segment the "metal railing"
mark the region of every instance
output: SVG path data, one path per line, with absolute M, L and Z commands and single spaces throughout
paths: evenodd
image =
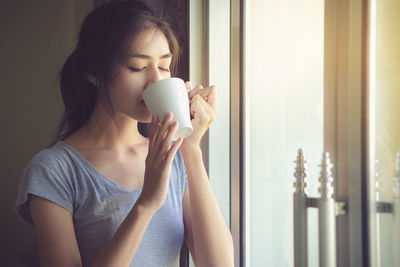
M 397 151 L 396 158 L 394 166 L 393 187 L 393 191 L 394 195 L 392 202 L 388 202 L 376 201 L 376 213 L 391 213 L 393 216 L 393 266 L 400 266 L 400 151 Z
M 319 189 L 320 197 L 316 198 L 309 197 L 307 193 L 307 177 L 306 162 L 302 149 L 299 149 L 296 162 L 296 167 L 294 175 L 295 179 L 294 185 L 295 189 L 293 196 L 293 202 L 294 247 L 294 262 L 295 267 L 308 267 L 307 226 L 307 208 L 317 208 L 319 221 L 319 265 L 325 267 L 336 267 L 336 216 L 345 214 L 347 210 L 347 202 L 336 202 L 333 197 L 334 195 L 333 179 L 331 171 L 333 165 L 330 160 L 329 153 L 324 153 L 320 167 L 321 169 L 319 181 L 320 185 Z M 397 151 L 393 179 L 393 187 L 394 195 L 393 202 L 376 202 L 376 213 L 393 213 L 393 266 L 400 266 L 400 151 Z
M 341 215 L 346 213 L 346 202 L 336 202 L 333 197 L 334 193 L 333 180 L 331 169 L 333 166 L 330 160 L 329 153 L 324 153 L 321 165 L 321 169 L 319 181 L 320 185 L 319 189 L 320 197 L 316 198 L 309 197 L 307 193 L 307 180 L 306 161 L 302 149 L 299 148 L 296 163 L 296 170 L 294 174 L 295 180 L 294 184 L 295 190 L 293 197 L 294 212 L 293 216 L 294 230 L 294 262 L 296 267 L 308 267 L 307 226 L 307 208 L 318 208 L 319 234 L 319 258 L 320 266 L 329 267 L 336 267 L 336 216 Z

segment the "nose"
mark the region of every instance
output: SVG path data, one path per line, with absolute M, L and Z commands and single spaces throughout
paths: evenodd
M 147 72 L 148 74 L 147 80 L 145 88 L 147 88 L 152 84 L 157 82 L 158 81 L 162 80 L 163 78 L 161 74 L 159 69 L 157 68 L 152 68 L 151 70 Z

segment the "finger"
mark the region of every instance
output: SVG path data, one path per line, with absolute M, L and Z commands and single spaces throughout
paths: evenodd
M 216 113 L 212 107 L 200 96 L 195 96 L 190 108 L 191 112 L 191 116 L 193 113 L 193 119 L 202 123 L 206 123 L 207 127 L 208 126 L 216 119 Z
M 191 100 L 195 94 L 200 94 L 206 102 L 210 103 L 210 104 L 214 109 L 216 112 L 216 87 L 214 86 L 210 86 L 205 88 L 196 90 L 192 90 L 189 98 Z
M 207 113 L 208 115 L 209 113 L 210 123 L 211 123 L 215 120 L 217 115 L 216 116 L 216 112 L 213 107 L 208 104 L 204 105 L 204 108 Z
M 153 149 L 155 141 L 159 126 L 158 128 L 157 114 L 152 113 L 152 118 L 151 123 L 150 134 L 149 151 Z
M 187 90 L 191 90 L 192 86 L 190 81 L 186 81 L 185 84 Z
M 165 132 L 169 125 L 172 118 L 172 114 L 171 112 L 167 112 L 159 129 L 157 137 L 155 143 L 155 148 L 158 152 L 159 151 L 159 147 L 161 143 L 165 136 Z
M 169 150 L 172 139 L 176 132 L 179 126 L 179 122 L 177 121 L 173 121 L 168 128 L 168 130 L 165 137 L 163 144 L 163 151 Z
M 199 93 L 207 102 L 211 102 L 212 105 L 215 100 L 216 100 L 216 87 L 214 86 L 210 86 L 198 91 L 198 95 Z
M 159 127 L 161 126 L 161 123 L 159 118 L 157 114 L 158 113 L 154 113 L 156 125 Z
M 203 110 L 205 110 L 207 114 L 213 114 L 215 113 L 213 108 L 211 107 L 209 103 L 208 103 L 200 96 L 196 97 L 194 98 L 196 98 L 194 102 L 196 102 L 195 106 L 197 106 Z
M 183 138 L 181 137 L 179 137 L 166 154 L 165 156 L 164 163 L 165 165 L 163 166 L 169 166 L 171 165 L 173 160 L 175 156 L 177 151 L 181 145 L 183 141 Z
M 196 93 L 200 94 L 203 98 L 205 97 L 209 97 L 214 94 L 215 94 L 216 90 L 216 87 L 212 85 L 212 86 L 207 87 L 197 90 Z
M 208 99 L 206 100 L 210 106 L 211 106 L 215 113 L 216 113 L 217 99 L 217 91 L 216 87 L 212 85 L 213 86 L 208 87 L 206 91 L 206 96 Z
M 197 85 L 196 87 L 189 92 L 189 99 L 193 99 L 191 98 L 198 93 L 198 91 L 203 89 L 203 86 L 201 85 Z
M 215 114 L 217 112 L 216 101 L 216 88 L 215 86 L 211 86 L 198 91 L 198 95 L 200 95 L 211 107 L 214 111 Z M 192 103 L 193 99 L 193 97 L 191 101 Z
M 193 101 L 190 108 L 191 111 L 191 115 L 193 112 L 193 119 L 196 121 L 200 122 L 200 125 L 204 123 L 209 124 L 212 116 L 208 113 L 210 109 L 207 109 L 207 106 L 209 106 L 201 96 L 197 95 L 193 98 Z
M 179 126 L 179 122 L 177 121 L 173 121 L 168 128 L 168 131 L 165 138 L 162 143 L 161 146 L 158 156 L 159 158 L 157 159 L 161 160 L 163 159 L 166 153 L 170 148 L 172 140 L 173 137 L 177 130 Z

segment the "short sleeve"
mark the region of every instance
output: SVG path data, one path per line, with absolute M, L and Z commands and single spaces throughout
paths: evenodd
M 187 189 L 188 187 L 188 180 L 186 168 L 182 154 L 180 150 L 181 149 L 178 149 L 177 154 L 177 156 L 176 154 L 178 160 L 179 172 L 182 180 L 183 190 L 183 191 Z
M 184 178 L 184 189 L 186 190 L 188 187 L 188 178 L 187 177 L 186 168 L 184 168 L 184 175 L 185 173 Z
M 54 164 L 54 160 L 50 160 L 47 162 L 41 162 L 37 160 L 32 160 L 24 169 L 20 182 L 16 203 L 15 210 L 18 216 L 32 224 L 32 218 L 29 210 L 28 201 L 28 195 L 31 194 L 44 198 L 64 208 L 73 213 L 73 199 L 72 188 L 66 176 L 61 167 L 57 168 Z

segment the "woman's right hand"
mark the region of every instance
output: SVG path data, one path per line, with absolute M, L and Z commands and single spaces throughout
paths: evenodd
M 178 121 L 172 121 L 172 113 L 168 112 L 160 126 L 157 115 L 153 114 L 152 117 L 148 154 L 145 161 L 145 171 L 143 188 L 140 196 L 138 202 L 145 207 L 150 208 L 156 211 L 162 206 L 165 201 L 167 194 L 169 185 L 171 166 L 176 153 L 183 141 L 182 137 L 178 138 L 175 143 L 171 146 L 172 138 L 178 127 Z

